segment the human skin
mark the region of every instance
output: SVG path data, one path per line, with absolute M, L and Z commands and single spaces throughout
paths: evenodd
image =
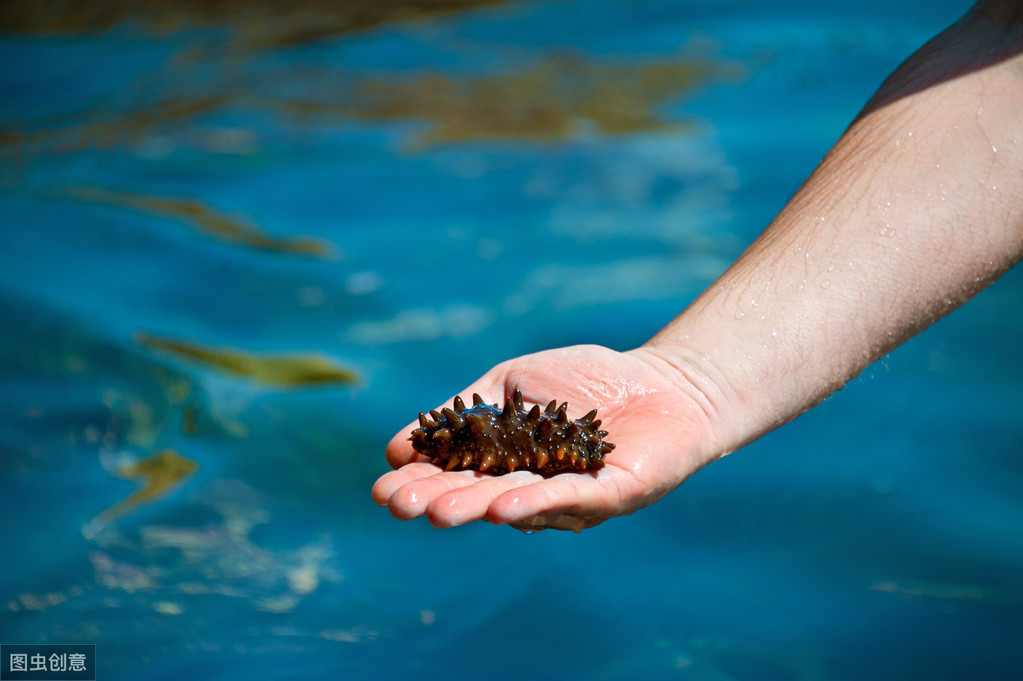
M 553 528 L 579 531 L 657 501 L 705 465 L 736 450 L 816 405 L 877 359 L 972 297 L 1023 257 L 1023 2 L 983 1 L 906 61 L 885 83 L 781 213 L 719 279 L 644 346 L 622 353 L 598 346 L 578 346 L 526 355 L 500 364 L 464 390 L 498 403 L 518 387 L 528 402 L 568 401 L 573 419 L 596 407 L 615 447 L 602 470 L 543 478 L 527 471 L 495 477 L 473 471 L 444 472 L 410 449 L 408 425 L 387 445 L 386 458 L 393 468 L 374 484 L 372 498 L 402 520 L 425 515 L 435 527 L 451 527 L 480 519 L 528 530 Z

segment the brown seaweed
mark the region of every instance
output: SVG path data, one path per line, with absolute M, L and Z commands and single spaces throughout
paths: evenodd
M 211 208 L 198 199 L 139 195 L 128 192 L 112 190 L 100 187 L 74 186 L 53 194 L 90 202 L 101 203 L 183 221 L 192 225 L 196 230 L 225 242 L 239 244 L 257 249 L 325 258 L 332 256 L 334 252 L 332 245 L 323 241 L 307 237 L 275 237 L 250 224 L 242 218 L 230 215 Z
M 508 0 L 347 0 L 343 2 L 328 0 L 299 0 L 286 3 L 258 0 L 98 0 L 84 3 L 77 0 L 50 0 L 44 3 L 18 2 L 0 3 L 0 24 L 6 32 L 34 35 L 88 34 L 106 31 L 123 24 L 129 24 L 133 30 L 156 35 L 208 27 L 226 27 L 233 30 L 235 43 L 253 47 L 296 45 L 366 30 L 393 23 L 420 20 L 504 3 Z
M 338 366 L 326 358 L 318 356 L 259 356 L 235 349 L 213 348 L 181 341 L 168 340 L 141 333 L 136 336 L 137 342 L 147 347 L 168 352 L 187 359 L 211 366 L 225 372 L 254 379 L 260 382 L 281 387 L 290 387 L 334 383 L 352 383 L 358 380 L 357 375 L 350 370 Z
M 194 473 L 198 468 L 198 464 L 182 456 L 172 449 L 166 449 L 158 452 L 148 458 L 126 466 L 118 472 L 119 477 L 141 481 L 142 485 L 139 489 L 122 501 L 102 512 L 93 522 L 105 524 L 125 515 L 141 504 L 152 502 L 164 496 L 186 477 Z
M 412 142 L 415 147 L 490 139 L 547 142 L 570 138 L 588 129 L 605 136 L 671 129 L 688 126 L 687 121 L 675 122 L 660 109 L 667 101 L 680 98 L 715 78 L 734 77 L 734 70 L 697 58 L 631 63 L 617 62 L 601 63 L 571 52 L 545 56 L 526 68 L 473 77 L 455 76 L 438 72 L 421 72 L 405 77 L 390 75 L 359 79 L 341 102 L 312 97 L 290 103 L 296 111 L 327 116 L 345 115 L 362 120 L 379 121 L 419 119 L 430 126 Z

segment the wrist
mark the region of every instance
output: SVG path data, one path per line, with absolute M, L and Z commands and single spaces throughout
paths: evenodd
M 670 341 L 660 335 L 641 346 L 625 353 L 654 368 L 671 387 L 675 394 L 673 401 L 687 407 L 687 419 L 700 433 L 696 440 L 699 444 L 698 451 L 694 452 L 701 466 L 727 455 L 755 438 L 744 434 L 742 426 L 749 421 L 743 415 L 743 403 L 727 376 L 715 364 L 711 356 L 697 351 L 683 342 Z

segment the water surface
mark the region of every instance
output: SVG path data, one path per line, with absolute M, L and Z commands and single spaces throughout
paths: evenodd
M 1017 679 L 1023 671 L 1023 580 L 1022 275 L 1013 271 L 969 305 L 880 362 L 812 413 L 702 472 L 658 505 L 579 535 L 546 532 L 530 536 L 485 524 L 445 531 L 395 520 L 368 500 L 387 439 L 421 409 L 433 407 L 505 357 L 581 341 L 627 350 L 648 338 L 715 278 L 784 204 L 885 75 L 966 7 L 963 3 L 847 3 L 553 2 L 306 3 L 270 15 L 261 3 L 89 3 L 41 3 L 0 12 L 0 449 L 3 561 L 0 571 L 0 642 L 96 643 L 101 679 L 395 678 L 442 673 L 448 678 L 933 679 Z

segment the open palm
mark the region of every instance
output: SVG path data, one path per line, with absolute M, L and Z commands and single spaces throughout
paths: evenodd
M 576 346 L 519 357 L 498 365 L 462 392 L 463 397 L 477 392 L 489 403 L 500 403 L 518 387 L 527 403 L 568 402 L 569 416 L 577 419 L 594 407 L 616 448 L 605 457 L 605 468 L 595 471 L 565 473 L 546 478 L 526 470 L 498 476 L 467 470 L 446 472 L 412 450 L 408 435 L 419 423 L 411 423 L 391 440 L 385 453 L 394 471 L 382 475 L 371 491 L 376 503 L 388 506 L 395 517 L 408 520 L 425 514 L 436 527 L 449 527 L 483 519 L 496 523 L 508 523 L 522 530 L 553 528 L 579 531 L 615 516 L 626 514 L 656 501 L 714 457 L 704 450 L 707 417 L 673 370 L 644 349 L 622 354 L 600 346 Z

